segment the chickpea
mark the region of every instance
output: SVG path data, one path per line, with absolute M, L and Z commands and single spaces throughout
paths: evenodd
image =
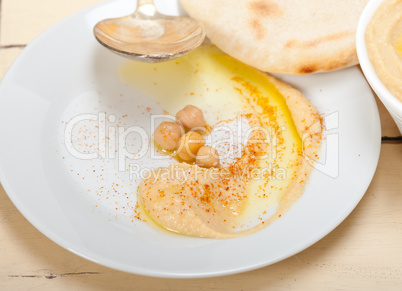
M 198 152 L 201 147 L 205 144 L 205 140 L 199 133 L 190 131 L 186 134 L 180 138 L 178 150 L 178 155 L 184 162 L 191 163 L 195 161 Z
M 184 133 L 183 129 L 180 125 L 175 122 L 162 122 L 156 129 L 154 133 L 154 137 L 156 144 L 160 147 L 165 150 L 171 151 L 176 149 L 178 147 L 180 139 Z
M 204 146 L 199 149 L 196 159 L 196 164 L 201 167 L 208 168 L 214 167 L 215 168 L 219 168 L 220 166 L 220 159 L 217 150 L 210 146 Z
M 187 105 L 181 110 L 176 114 L 176 119 L 178 123 L 182 125 L 185 129 L 187 131 L 191 131 L 189 130 L 200 128 L 204 128 L 205 126 L 205 122 L 204 118 L 203 113 L 198 107 L 191 105 Z

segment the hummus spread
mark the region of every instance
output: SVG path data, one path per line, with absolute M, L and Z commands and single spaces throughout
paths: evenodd
M 389 0 L 382 3 L 368 25 L 366 31 L 365 37 L 369 58 L 375 70 L 377 75 L 382 82 L 395 97 L 402 101 L 402 1 L 398 0 Z
M 137 63 L 132 63 L 122 70 L 128 82 L 142 87 L 144 91 L 156 96 L 162 107 L 174 114 L 186 104 L 195 104 L 203 110 L 207 124 L 213 129 L 223 122 L 230 122 L 240 111 L 242 118 L 246 119 L 251 130 L 239 156 L 219 168 L 204 168 L 194 165 L 174 161 L 170 166 L 157 169 L 140 183 L 138 190 L 138 203 L 136 211 L 139 218 L 173 232 L 190 236 L 216 238 L 229 238 L 245 235 L 259 230 L 282 215 L 302 194 L 312 168 L 311 160 L 317 160 L 321 144 L 322 120 L 316 108 L 297 90 L 271 76 L 259 72 L 224 54 L 214 47 L 205 45 L 177 61 L 152 65 Z M 158 91 L 157 84 L 166 84 Z M 171 77 L 180 75 L 182 78 Z

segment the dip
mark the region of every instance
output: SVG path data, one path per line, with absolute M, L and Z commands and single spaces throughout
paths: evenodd
M 214 238 L 228 238 L 245 235 L 259 230 L 282 215 L 302 194 L 309 175 L 313 167 L 305 158 L 305 155 L 316 161 L 321 143 L 321 118 L 316 108 L 299 91 L 269 75 L 260 72 L 228 56 L 213 46 L 205 45 L 186 56 L 177 60 L 160 64 L 128 63 L 122 70 L 123 79 L 154 96 L 165 110 L 173 115 L 187 104 L 193 104 L 203 110 L 206 123 L 213 129 L 220 124 L 230 122 L 240 114 L 248 123 L 249 127 L 255 129 L 251 131 L 239 157 L 233 157 L 232 161 L 219 168 L 205 168 L 175 161 L 170 166 L 156 169 L 151 176 L 143 180 L 138 189 L 138 215 L 140 219 L 153 222 L 160 227 L 183 235 Z
M 391 93 L 401 101 L 402 101 L 402 1 L 398 0 L 389 0 L 382 3 L 367 26 L 365 38 L 367 49 L 370 61 L 374 68 L 378 77 Z

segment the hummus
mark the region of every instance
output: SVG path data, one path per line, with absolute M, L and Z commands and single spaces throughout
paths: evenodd
M 297 90 L 271 76 L 259 72 L 224 54 L 213 46 L 204 46 L 177 61 L 152 65 L 137 63 L 132 63 L 122 71 L 127 81 L 143 88 L 143 92 L 150 92 L 156 98 L 163 108 L 168 108 L 173 115 L 186 104 L 195 104 L 203 110 L 207 124 L 213 129 L 224 122 L 230 123 L 239 112 L 242 118 L 246 119 L 251 130 L 239 156 L 232 158 L 230 163 L 223 162 L 223 167 L 209 169 L 175 161 L 170 166 L 157 169 L 140 183 L 138 190 L 138 199 L 137 216 L 141 219 L 173 232 L 190 236 L 216 238 L 230 238 L 244 235 L 257 231 L 282 215 L 302 194 L 309 175 L 313 167 L 308 161 L 317 160 L 321 142 L 322 120 L 315 107 Z M 156 84 L 165 84 L 158 90 Z
M 369 58 L 375 70 L 377 75 L 382 82 L 395 97 L 402 101 L 402 1 L 398 0 L 389 0 L 382 3 L 368 25 L 366 31 L 365 37 Z

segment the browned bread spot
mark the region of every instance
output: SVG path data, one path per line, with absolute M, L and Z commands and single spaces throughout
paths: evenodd
M 272 1 L 262 0 L 255 0 L 257 1 L 249 2 L 248 6 L 252 13 L 258 17 L 279 16 L 283 13 L 282 12 L 279 8 L 278 4 Z
M 290 48 L 297 47 L 306 49 L 309 48 L 315 47 L 323 43 L 332 41 L 336 41 L 349 36 L 354 35 L 354 32 L 350 31 L 345 31 L 343 32 L 342 32 L 325 36 L 309 41 L 307 41 L 289 40 L 285 45 L 286 48 Z
M 265 34 L 265 30 L 263 26 L 260 22 L 260 21 L 256 19 L 251 19 L 249 23 L 256 39 L 259 40 L 264 38 Z
M 319 64 L 310 63 L 299 68 L 297 73 L 300 74 L 308 74 L 316 72 L 323 72 L 335 70 L 343 68 L 349 66 L 358 62 L 357 53 L 356 54 L 356 49 L 354 47 L 351 49 L 346 53 L 341 53 L 337 55 L 338 56 L 331 61 L 330 61 Z
M 307 74 L 312 73 L 316 71 L 317 71 L 317 69 L 315 65 L 309 64 L 311 65 L 308 65 L 304 66 L 299 69 L 299 73 L 303 74 Z

